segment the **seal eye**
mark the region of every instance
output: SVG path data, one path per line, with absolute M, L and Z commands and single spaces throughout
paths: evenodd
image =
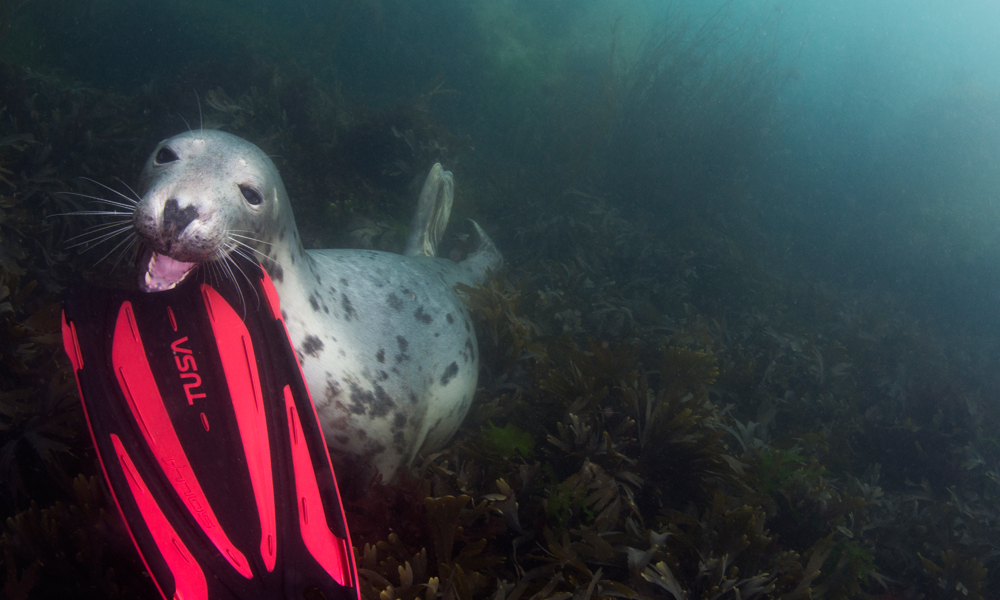
M 165 164 L 179 160 L 178 155 L 173 150 L 168 147 L 162 147 L 157 153 L 155 157 L 154 162 L 158 164 Z
M 248 203 L 254 206 L 260 205 L 263 201 L 262 195 L 254 188 L 247 184 L 240 184 L 239 187 L 244 197 Z

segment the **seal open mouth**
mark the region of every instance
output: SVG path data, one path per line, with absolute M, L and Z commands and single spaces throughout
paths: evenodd
M 139 288 L 146 292 L 158 292 L 172 289 L 187 277 L 199 263 L 195 262 L 183 262 L 147 249 L 142 255 L 141 266 L 139 273 Z

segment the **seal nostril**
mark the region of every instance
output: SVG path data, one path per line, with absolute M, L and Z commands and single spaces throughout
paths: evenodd
M 162 147 L 157 153 L 153 161 L 158 164 L 163 164 L 173 162 L 179 160 L 178 155 L 173 150 L 168 147 Z
M 171 198 L 165 204 L 163 214 L 163 222 L 167 229 L 176 232 L 182 232 L 192 221 L 198 217 L 198 210 L 193 204 L 181 209 L 175 198 Z

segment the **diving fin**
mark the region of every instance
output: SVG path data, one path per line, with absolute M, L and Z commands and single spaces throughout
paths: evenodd
M 146 567 L 163 597 L 180 600 L 275 598 L 360 600 L 358 581 L 347 525 L 321 427 L 284 325 L 275 287 L 260 265 L 239 259 L 242 273 L 217 286 L 189 279 L 172 290 L 155 293 L 129 292 L 82 286 L 67 296 L 62 317 L 63 343 L 72 363 L 95 448 L 118 508 Z

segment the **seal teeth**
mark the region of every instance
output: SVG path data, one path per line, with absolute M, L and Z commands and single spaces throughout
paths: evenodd
M 165 291 L 173 288 L 184 280 L 197 264 L 180 261 L 154 251 L 147 251 L 142 262 L 145 266 L 140 277 L 139 284 L 140 288 L 147 292 Z

